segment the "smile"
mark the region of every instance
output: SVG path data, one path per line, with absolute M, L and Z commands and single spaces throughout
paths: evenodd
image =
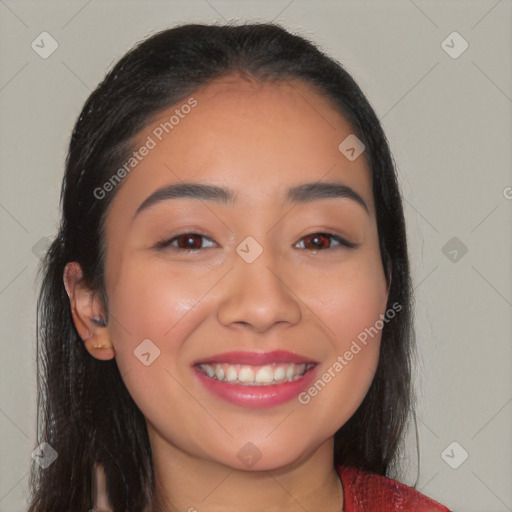
M 204 363 L 197 365 L 198 370 L 207 377 L 221 382 L 246 386 L 270 386 L 298 380 L 316 365 L 313 363 L 274 363 L 263 365 L 248 365 L 224 363 L 219 363 L 210 364 Z
M 204 390 L 225 402 L 247 408 L 265 408 L 277 406 L 293 400 L 311 384 L 319 370 L 319 363 L 309 357 L 282 350 L 269 351 L 271 352 L 240 351 L 220 353 L 208 356 L 192 363 L 198 383 Z

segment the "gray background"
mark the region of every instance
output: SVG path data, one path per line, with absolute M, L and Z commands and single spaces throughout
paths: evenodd
M 212 0 L 141 2 L 88 1 L 44 2 L 0 0 L 0 101 L 1 115 L 0 234 L 1 238 L 0 295 L 1 352 L 0 363 L 0 512 L 26 511 L 28 473 L 36 440 L 35 277 L 40 255 L 56 232 L 60 186 L 71 129 L 85 100 L 110 66 L 138 41 L 153 32 L 179 23 L 233 20 L 273 20 L 312 39 L 346 66 L 369 98 L 384 126 L 395 158 L 404 195 L 416 298 L 416 322 L 420 361 L 417 371 L 420 471 L 417 489 L 457 511 L 512 511 L 511 264 L 510 222 L 512 205 L 511 146 L 512 60 L 511 1 L 302 1 L 234 1 Z M 53 54 L 44 60 L 30 46 L 46 30 L 60 45 Z M 450 57 L 441 43 L 456 30 L 470 46 L 457 58 Z M 402 480 L 411 485 L 417 478 L 413 437 L 406 458 L 409 470 Z M 463 46 L 453 36 L 444 43 L 457 53 Z M 456 469 L 451 468 L 462 461 L 463 448 L 470 456 Z

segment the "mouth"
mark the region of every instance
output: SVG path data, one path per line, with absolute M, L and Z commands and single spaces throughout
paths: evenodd
M 225 353 L 196 361 L 193 366 L 200 385 L 208 392 L 223 400 L 238 406 L 253 408 L 264 408 L 276 406 L 293 400 L 298 394 L 306 389 L 316 377 L 319 363 L 308 358 L 286 351 L 260 352 L 242 352 Z
M 297 381 L 316 366 L 316 363 L 279 363 L 275 362 L 268 364 L 260 365 L 233 364 L 225 362 L 216 362 L 214 363 L 201 363 L 196 366 L 197 370 L 208 378 L 225 383 L 250 387 L 257 386 L 274 386 L 283 383 Z

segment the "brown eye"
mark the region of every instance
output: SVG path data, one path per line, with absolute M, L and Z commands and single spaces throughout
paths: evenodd
M 186 234 L 177 236 L 175 239 L 177 242 L 177 247 L 181 249 L 190 250 L 195 250 L 200 249 L 202 244 L 201 240 L 202 236 L 195 234 Z
M 214 244 L 211 239 L 198 233 L 181 233 L 169 239 L 158 242 L 154 247 L 158 249 L 169 248 L 180 251 L 189 252 L 199 251 L 209 247 L 202 247 L 202 239 L 208 240 Z M 340 247 L 355 248 L 357 244 L 352 243 L 339 236 L 329 233 L 312 233 L 302 238 L 304 246 L 303 248 L 312 251 L 320 251 Z M 335 240 L 335 246 L 332 245 L 332 240 Z
M 203 249 L 202 244 L 202 239 L 212 240 L 203 235 L 196 233 L 182 233 L 170 239 L 159 242 L 155 247 L 161 249 L 166 247 L 170 247 L 173 249 L 184 251 L 197 251 Z
M 329 235 L 321 234 L 314 234 L 312 235 L 308 235 L 304 237 L 305 243 L 305 247 L 308 249 L 317 250 L 322 249 L 326 249 L 330 247 L 330 239 Z
M 304 244 L 304 248 L 310 250 L 315 251 L 319 251 L 323 250 L 330 249 L 337 247 L 343 246 L 351 248 L 356 247 L 356 245 L 336 235 L 329 233 L 312 233 L 302 238 Z M 332 246 L 332 241 L 330 240 L 335 240 L 336 244 L 333 248 Z

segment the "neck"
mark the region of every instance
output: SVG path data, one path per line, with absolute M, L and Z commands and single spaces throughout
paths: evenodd
M 240 512 L 254 512 L 264 510 L 268 512 L 304 512 L 304 510 L 321 510 L 327 512 L 341 512 L 343 508 L 343 493 L 340 480 L 333 464 L 333 438 L 328 440 L 312 453 L 300 460 L 283 467 L 278 467 L 263 471 L 248 471 L 236 469 L 214 461 L 196 457 L 182 451 L 170 444 L 148 425 L 148 431 L 151 444 L 155 482 L 151 512 Z

